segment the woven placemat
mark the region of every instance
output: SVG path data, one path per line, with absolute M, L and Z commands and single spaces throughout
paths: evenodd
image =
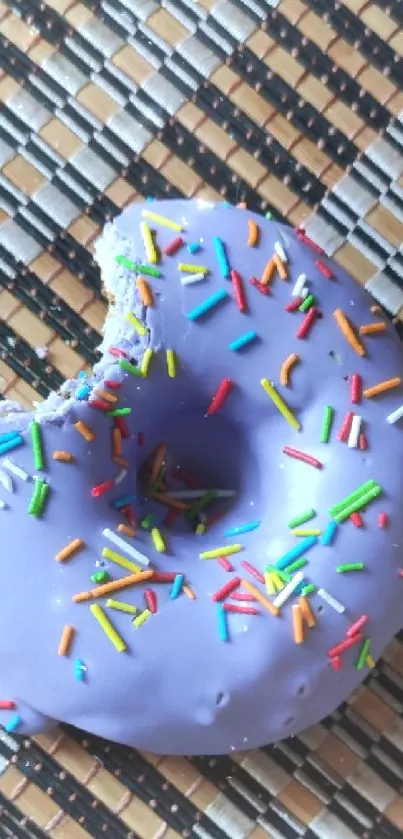
M 0 392 L 28 406 L 95 361 L 106 307 L 91 249 L 104 223 L 128 203 L 149 196 L 187 196 L 247 203 L 250 208 L 305 227 L 309 235 L 320 242 L 399 322 L 403 305 L 403 123 L 402 0 L 222 0 L 50 0 L 0 0 Z M 173 839 L 177 836 L 220 839 L 399 839 L 403 830 L 403 635 L 395 640 L 361 689 L 332 717 L 300 736 L 273 747 L 216 758 L 165 758 L 129 750 L 73 730 L 56 730 L 28 741 L 0 733 L 0 839 L 102 839 Z

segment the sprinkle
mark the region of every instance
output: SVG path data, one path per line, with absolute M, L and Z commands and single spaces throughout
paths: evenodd
M 343 614 L 346 610 L 344 606 L 331 595 L 327 590 L 321 588 L 317 590 L 318 596 L 328 604 L 333 609 L 340 614 Z
M 74 638 L 76 631 L 74 627 L 69 625 L 65 625 L 61 637 L 58 648 L 58 656 L 66 656 L 69 654 Z
M 188 276 L 184 276 L 180 278 L 181 285 L 185 286 L 188 285 L 192 284 L 205 280 L 207 275 L 204 273 L 199 273 L 195 274 L 189 274 Z
M 221 604 L 217 604 L 217 613 L 218 621 L 219 637 L 221 641 L 225 642 L 229 642 L 229 634 L 226 613 Z
M 362 356 L 366 355 L 366 351 L 364 347 L 357 337 L 345 314 L 342 309 L 338 308 L 333 313 L 334 317 L 342 333 L 350 345 L 358 355 Z
M 332 658 L 341 654 L 354 646 L 358 644 L 362 641 L 362 636 L 359 634 L 355 635 L 350 638 L 346 639 L 339 644 L 331 648 L 327 651 L 327 655 Z
M 95 435 L 91 428 L 81 421 L 79 421 L 74 424 L 75 429 L 82 435 L 87 442 L 91 442 L 95 439 Z
M 337 523 L 341 523 L 353 513 L 358 511 L 367 505 L 371 501 L 380 495 L 382 491 L 380 486 L 377 485 L 342 510 L 334 516 Z
M 356 562 L 346 563 L 336 566 L 337 573 L 342 573 L 354 571 L 362 571 L 365 567 L 365 563 L 361 562 Z
M 274 245 L 274 249 L 276 253 L 282 262 L 282 263 L 286 263 L 288 262 L 288 258 L 284 248 L 280 241 L 276 241 Z
M 256 277 L 252 276 L 250 278 L 249 276 L 249 281 L 259 292 L 265 296 L 269 296 L 271 292 L 270 291 L 269 287 L 262 284 Z
M 377 322 L 360 326 L 359 331 L 361 335 L 370 335 L 377 334 L 383 332 L 387 330 L 387 324 L 382 321 L 381 322 Z
M 120 429 L 114 426 L 111 433 L 112 435 L 112 451 L 114 456 L 121 456 L 122 452 L 122 437 Z
M 76 538 L 68 543 L 63 549 L 56 554 L 55 558 L 57 562 L 63 562 L 66 560 L 71 558 L 74 554 L 85 546 L 85 544 L 82 539 Z
M 298 310 L 304 298 L 302 297 L 296 297 L 287 304 L 286 304 L 284 308 L 286 312 L 293 312 Z
M 77 681 L 85 681 L 86 672 L 87 668 L 82 660 L 77 658 L 74 662 L 74 671 L 75 677 Z
M 176 574 L 174 573 L 165 573 L 167 572 L 161 573 L 155 572 L 153 575 L 153 582 L 160 583 L 166 583 L 173 582 L 175 578 Z
M 309 602 L 305 597 L 299 597 L 299 604 L 304 622 L 307 624 L 308 628 L 314 628 L 316 625 L 316 619 Z
M 298 228 L 297 232 L 297 236 L 300 242 L 302 242 L 321 255 L 325 255 L 325 252 L 322 247 L 321 247 L 309 237 L 305 233 L 305 232 L 302 228 Z
M 276 267 L 277 271 L 279 275 L 282 280 L 288 280 L 288 273 L 286 265 L 280 257 L 276 251 L 273 256 L 273 261 Z
M 99 624 L 110 641 L 118 652 L 123 652 L 127 649 L 127 645 L 113 626 L 103 609 L 97 604 L 93 604 L 89 607 L 91 612 Z
M 230 599 L 239 601 L 250 602 L 256 602 L 256 598 L 251 594 L 240 591 L 233 591 L 230 596 Z
M 232 545 L 224 546 L 206 551 L 199 554 L 199 559 L 215 559 L 222 556 L 227 556 L 232 555 L 239 552 L 243 550 L 242 545 L 238 544 L 234 544 Z
M 315 593 L 316 591 L 316 586 L 313 584 L 309 584 L 305 586 L 302 589 L 301 593 L 302 597 L 307 597 L 311 594 Z
M 97 399 L 91 399 L 88 403 L 91 408 L 96 409 L 102 411 L 107 411 L 110 407 L 109 403 L 103 400 Z
M 316 513 L 315 509 L 311 508 L 307 510 L 291 519 L 287 524 L 287 528 L 293 529 L 305 523 L 315 517 Z
M 348 448 L 356 448 L 358 445 L 359 436 L 361 427 L 362 417 L 358 415 L 354 414 L 353 419 L 352 417 L 351 427 L 348 439 Z
M 183 227 L 179 224 L 166 217 L 147 210 L 142 210 L 142 217 L 155 222 L 161 225 L 169 228 L 179 232 L 182 232 Z
M 8 733 L 12 733 L 19 726 L 21 722 L 21 718 L 20 716 L 16 714 L 6 723 L 4 727 L 7 734 Z
M 250 247 L 254 247 L 258 244 L 260 232 L 259 227 L 252 219 L 248 219 L 248 228 L 249 232 L 248 234 L 247 245 Z
M 140 230 L 148 262 L 155 265 L 158 261 L 158 257 L 156 248 L 154 242 L 152 232 L 149 226 L 146 222 L 140 222 Z
M 268 611 L 274 616 L 278 616 L 280 614 L 280 610 L 263 594 L 255 586 L 247 580 L 241 580 L 241 584 L 249 593 L 253 595 L 258 602 Z
M 176 574 L 170 593 L 170 599 L 173 600 L 177 599 L 182 590 L 184 579 L 184 574 Z
M 353 404 L 358 404 L 361 402 L 362 380 L 361 376 L 357 373 L 354 373 L 351 379 L 350 392 L 350 399 Z
M 91 493 L 92 497 L 97 498 L 102 496 L 109 491 L 114 487 L 114 482 L 111 480 L 107 480 L 97 485 L 94 485 L 91 489 Z
M 176 377 L 176 355 L 174 351 L 169 348 L 166 352 L 166 362 L 168 375 L 171 379 Z
M 196 241 L 195 242 L 189 243 L 187 247 L 187 251 L 192 254 L 197 253 L 200 249 L 201 251 L 201 246 L 200 242 Z
M 291 369 L 295 364 L 300 361 L 300 357 L 295 353 L 291 353 L 282 364 L 280 372 L 280 381 L 281 385 L 285 386 L 289 386 L 289 377 Z
M 115 261 L 119 264 L 136 273 L 140 274 L 144 274 L 158 278 L 162 276 L 161 270 L 146 265 L 133 263 L 132 261 L 123 256 L 117 256 Z
M 137 564 L 132 562 L 116 552 L 106 547 L 104 547 L 102 551 L 102 555 L 103 557 L 133 573 L 140 573 L 143 569 Z
M 238 308 L 241 313 L 246 313 L 248 309 L 243 282 L 241 277 L 239 273 L 235 270 L 231 270 L 230 275 L 231 280 L 233 285 L 235 296 Z
M 213 243 L 216 256 L 218 262 L 222 277 L 226 279 L 230 278 L 230 268 L 226 252 L 225 246 L 222 240 L 216 235 L 213 239 Z
M 111 542 L 121 550 L 127 554 L 133 559 L 138 561 L 141 565 L 145 566 L 149 565 L 149 559 L 145 555 L 140 552 L 133 546 L 129 544 L 123 539 L 108 528 L 103 529 L 103 536 Z
M 264 286 L 269 284 L 273 276 L 276 269 L 276 264 L 273 258 L 270 258 L 267 263 L 262 273 L 261 282 Z
M 271 399 L 275 406 L 293 429 L 299 431 L 301 427 L 299 422 L 292 413 L 280 395 L 267 378 L 262 378 L 260 383 L 266 393 Z
M 137 609 L 134 605 L 120 601 L 108 598 L 105 605 L 109 608 L 126 613 L 134 615 L 137 613 Z
M 355 512 L 350 515 L 350 519 L 354 525 L 358 528 L 363 527 L 364 523 L 362 517 L 358 512 Z
M 315 264 L 320 273 L 328 279 L 332 279 L 334 275 L 333 274 L 332 270 L 321 260 L 317 260 L 316 259 Z
M 136 629 L 141 627 L 151 616 L 151 611 L 147 608 L 139 615 L 132 621 L 133 625 Z
M 0 434 L 0 444 L 2 444 L 10 441 L 20 437 L 20 436 L 19 432 L 15 431 L 11 431 L 13 432 L 7 432 Z
M 0 471 L 0 482 L 3 486 L 5 490 L 11 493 L 13 492 L 14 486 L 13 488 L 13 483 L 11 478 L 6 472 Z
M 207 266 L 190 264 L 186 263 L 178 263 L 178 270 L 187 273 L 194 274 L 198 274 L 202 273 L 204 275 L 208 274 L 209 270 Z
M 142 304 L 147 307 L 153 307 L 154 303 L 153 293 L 149 284 L 144 278 L 138 277 L 136 280 L 136 286 L 137 286 Z
M 45 482 L 41 482 L 39 501 L 35 515 L 38 517 L 42 515 L 45 506 L 50 490 L 50 485 Z
M 233 572 L 233 567 L 231 563 L 224 557 L 221 556 L 217 558 L 219 563 L 227 572 Z
M 126 357 L 127 353 L 122 349 L 117 347 L 112 346 L 108 346 L 108 353 L 112 355 L 117 358 Z
M 307 276 L 304 272 L 298 276 L 298 277 L 296 282 L 291 292 L 291 296 L 294 298 L 300 298 L 303 290 L 307 281 Z
M 190 519 L 193 519 L 197 517 L 201 510 L 216 498 L 217 494 L 216 490 L 210 489 L 204 493 L 197 501 L 193 503 L 187 513 L 187 517 Z
M 373 397 L 400 386 L 401 382 L 401 377 L 395 377 L 388 380 L 383 381 L 376 385 L 366 389 L 363 392 L 364 397 L 369 398 Z
M 379 528 L 383 529 L 387 527 L 388 523 L 388 517 L 387 513 L 383 512 L 381 512 L 378 517 L 378 524 Z
M 364 614 L 357 619 L 353 625 L 348 629 L 346 634 L 349 639 L 354 636 L 360 632 L 362 628 L 366 625 L 369 620 L 368 615 Z
M 163 250 L 164 255 L 171 256 L 175 254 L 184 244 L 183 238 L 179 236 L 172 240 Z
M 315 320 L 319 314 L 318 309 L 314 306 L 312 306 L 306 315 L 296 334 L 298 339 L 305 339 L 309 333 L 312 326 Z
M 148 375 L 150 364 L 154 354 L 154 350 L 150 347 L 147 347 L 144 352 L 140 367 L 141 373 L 143 377 L 147 377 Z
M 229 581 L 217 591 L 212 595 L 212 599 L 216 602 L 222 601 L 233 591 L 238 588 L 241 583 L 241 579 L 239 577 L 235 577 Z
M 141 527 L 144 529 L 149 529 L 154 518 L 153 514 L 150 513 L 142 519 L 141 523 Z
M 330 438 L 330 434 L 332 426 L 334 414 L 334 410 L 332 406 L 328 405 L 325 407 L 322 422 L 321 438 L 320 439 L 321 443 L 326 444 L 328 443 Z
M 345 416 L 342 424 L 337 436 L 337 439 L 341 442 L 346 442 L 349 436 L 354 415 L 354 412 L 348 412 Z
M 315 458 L 299 450 L 286 446 L 283 449 L 283 453 L 292 458 L 300 461 L 319 469 L 323 468 L 323 464 Z
M 366 659 L 366 663 L 369 669 L 374 669 L 376 665 L 374 658 L 369 654 Z
M 292 535 L 296 537 L 297 537 L 320 536 L 322 531 L 320 529 L 316 528 L 312 528 L 308 529 L 304 528 L 297 528 L 292 531 Z
M 233 341 L 228 345 L 230 350 L 235 352 L 241 350 L 253 342 L 258 338 L 257 333 L 253 331 L 249 331 Z
M 33 421 L 30 426 L 31 434 L 31 438 L 34 456 L 34 464 L 36 470 L 44 470 L 44 460 L 42 442 L 41 432 L 41 428 L 39 422 Z
M 86 400 L 89 395 L 91 391 L 91 387 L 88 385 L 84 385 L 77 390 L 75 395 L 78 400 L 82 401 Z
M 74 595 L 72 599 L 74 603 L 82 602 L 107 595 L 114 592 L 143 582 L 150 579 L 154 576 L 153 571 L 149 570 L 145 570 L 140 573 L 135 573 L 114 581 L 107 583 L 89 591 Z
M 110 582 L 112 578 L 111 578 L 110 574 L 106 571 L 98 571 L 91 575 L 91 580 L 93 583 L 100 584 L 106 583 Z
M 136 501 L 136 496 L 133 494 L 127 494 L 125 495 L 120 497 L 116 499 L 112 502 L 112 506 L 117 509 L 121 509 L 123 507 Z
M 343 662 L 341 656 L 334 656 L 331 660 L 331 665 L 333 670 L 337 672 L 341 670 L 343 666 Z
M 233 385 L 232 380 L 228 378 L 224 378 L 221 382 L 210 403 L 207 409 L 206 415 L 210 416 L 214 414 L 221 408 L 228 396 Z
M 292 609 L 293 638 L 296 644 L 302 644 L 304 640 L 303 616 L 300 604 L 293 604 Z
M 330 515 L 333 516 L 338 513 L 345 508 L 372 489 L 378 485 L 372 478 L 359 487 L 354 491 L 347 496 L 340 502 L 333 506 L 330 510 Z
M 302 571 L 298 571 L 294 576 L 290 582 L 286 585 L 273 602 L 273 605 L 277 608 L 281 608 L 285 603 L 291 596 L 293 594 L 304 578 L 304 575 Z
M 251 522 L 241 525 L 236 526 L 224 532 L 225 537 L 234 537 L 244 533 L 252 531 L 256 529 L 260 526 L 261 522 L 259 521 L 251 521 Z
M 403 405 L 391 413 L 386 417 L 386 421 L 390 424 L 394 424 L 395 423 L 403 417 Z
M 357 670 L 362 670 L 366 664 L 367 658 L 370 652 L 371 643 L 370 639 L 366 639 L 363 643 L 355 666 Z
M 40 500 L 43 481 L 39 479 L 35 479 L 34 487 L 32 495 L 30 501 L 28 509 L 28 514 L 37 516 L 38 514 Z
M 302 302 L 299 307 L 299 311 L 303 313 L 307 312 L 314 304 L 315 302 L 315 298 L 313 294 L 308 294 Z
M 244 561 L 241 561 L 240 565 L 253 576 L 261 583 L 263 584 L 265 581 L 263 576 L 258 569 L 257 569 L 252 565 L 248 562 Z
M 318 537 L 312 536 L 301 540 L 292 548 L 281 557 L 275 564 L 276 569 L 280 569 L 281 570 L 287 567 L 290 563 L 304 555 L 304 553 L 316 545 L 318 541 Z
M 321 539 L 321 543 L 326 546 L 330 546 L 333 542 L 334 537 L 337 529 L 337 523 L 331 520 L 326 527 Z
M 109 388 L 110 389 L 118 389 L 122 386 L 122 382 L 117 380 L 109 379 L 104 381 L 105 386 Z
M 188 313 L 186 316 L 189 320 L 194 321 L 208 313 L 220 303 L 227 299 L 228 299 L 228 293 L 223 289 L 219 289 L 219 290 L 207 298 L 206 298 L 204 302 L 200 304 Z
M 254 607 L 250 607 L 244 606 L 238 604 L 224 603 L 223 606 L 224 611 L 232 613 L 238 613 L 248 615 L 258 615 L 260 614 L 259 610 Z
M 157 605 L 157 596 L 154 590 L 147 588 L 144 593 L 144 597 L 146 604 L 147 608 L 152 614 L 156 614 L 158 610 Z
M 166 544 L 164 539 L 159 529 L 155 527 L 151 529 L 151 535 L 155 549 L 161 553 L 166 552 Z
M 29 479 L 29 475 L 25 470 L 8 458 L 5 458 L 2 462 L 2 466 L 10 472 L 16 477 L 20 478 L 21 480 L 26 481 Z
M 22 436 L 19 434 L 17 434 L 8 440 L 0 443 L 0 455 L 2 455 L 9 451 L 14 449 L 23 444 L 24 441 Z
M 143 336 L 147 335 L 147 329 L 141 322 L 138 317 L 131 312 L 126 312 L 125 318 L 130 325 L 134 328 L 138 335 Z
M 282 591 L 285 585 L 277 573 L 266 571 L 264 575 L 265 582 L 267 591 L 271 596 L 275 595 L 278 591 Z
M 0 700 L 0 710 L 11 710 L 15 709 L 16 705 L 14 701 L 8 700 Z

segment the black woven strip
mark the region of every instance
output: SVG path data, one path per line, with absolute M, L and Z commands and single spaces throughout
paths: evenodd
M 398 25 L 403 25 L 403 6 L 401 0 L 387 0 L 387 4 L 385 9 L 384 0 L 377 0 L 377 5 L 393 19 L 395 20 Z
M 8 799 L 0 791 L 0 836 L 5 839 L 44 839 L 45 835 L 39 827 L 34 824 L 31 820 L 24 816 L 15 804 Z
M 58 370 L 46 361 L 42 362 L 27 342 L 16 334 L 7 323 L 0 321 L 0 358 L 19 376 L 37 390 L 41 396 L 46 397 L 50 391 L 59 389 L 63 382 L 63 377 Z

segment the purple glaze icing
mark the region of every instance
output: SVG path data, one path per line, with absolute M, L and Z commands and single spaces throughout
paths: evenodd
M 367 387 L 402 372 L 402 349 L 391 325 L 384 334 L 366 338 L 367 356 L 361 359 L 348 344 L 334 321 L 332 311 L 340 306 L 357 326 L 379 318 L 370 313 L 371 299 L 336 265 L 334 282 L 324 279 L 315 266 L 316 253 L 301 245 L 291 230 L 240 210 L 185 201 L 133 204 L 106 230 L 97 250 L 107 290 L 115 295 L 115 307 L 108 317 L 104 345 L 105 355 L 90 381 L 95 387 L 122 374 L 106 347 L 113 342 L 140 359 L 146 344 L 156 349 L 147 379 L 124 375 L 118 403 L 133 409 L 127 420 L 132 436 L 123 446 L 131 466 L 120 484 L 98 500 L 91 497 L 91 487 L 120 473 L 110 457 L 111 420 L 82 402 L 71 399 L 64 413 L 42 422 L 46 477 L 52 488 L 44 516 L 38 519 L 27 514 L 33 484 L 13 477 L 15 493 L 0 492 L 9 509 L 0 510 L 4 591 L 0 611 L 0 698 L 15 699 L 22 721 L 19 731 L 30 733 L 58 719 L 123 743 L 166 754 L 219 753 L 258 746 L 294 734 L 327 715 L 356 688 L 368 671 L 356 671 L 357 648 L 346 653 L 342 671 L 333 672 L 325 651 L 343 639 L 350 624 L 365 611 L 371 618 L 367 628 L 375 659 L 402 625 L 400 568 L 403 522 L 401 514 L 403 437 L 401 424 L 387 425 L 386 416 L 403 402 L 399 389 L 357 406 L 370 442 L 366 453 L 337 442 L 336 434 L 347 411 L 352 409 L 347 378 L 358 371 Z M 169 550 L 165 554 L 156 553 L 148 531 L 139 529 L 134 543 L 160 571 L 181 571 L 198 596 L 194 602 L 183 595 L 171 602 L 168 585 L 155 584 L 160 611 L 136 631 L 128 615 L 106 610 L 129 650 L 119 655 L 102 631 L 85 603 L 72 603 L 73 594 L 93 587 L 89 577 L 100 567 L 104 527 L 115 528 L 122 519 L 111 506 L 113 499 L 136 491 L 139 519 L 151 510 L 160 522 L 166 510 L 145 500 L 136 479 L 137 469 L 159 441 L 167 442 L 169 463 L 195 472 L 203 486 L 238 490 L 234 502 L 216 502 L 213 511 L 227 504 L 225 517 L 202 536 L 195 536 L 182 516 L 171 530 L 163 530 Z M 383 494 L 364 512 L 365 527 L 358 531 L 349 520 L 338 528 L 333 548 L 318 545 L 307 554 L 306 579 L 331 593 L 347 608 L 342 616 L 313 594 L 310 605 L 319 613 L 317 627 L 308 632 L 304 645 L 293 644 L 290 600 L 276 619 L 262 609 L 259 616 L 229 615 L 230 643 L 220 642 L 215 605 L 210 595 L 231 578 L 215 560 L 201 561 L 198 552 L 239 540 L 245 550 L 231 559 L 238 574 L 245 559 L 262 570 L 296 543 L 285 522 L 311 506 L 318 512 L 311 526 L 326 527 L 330 507 L 371 477 L 383 486 Z M 202 249 L 193 257 L 184 250 L 161 261 L 162 279 L 150 279 L 156 305 L 146 310 L 139 306 L 133 273 L 115 265 L 115 257 L 122 252 L 135 262 L 146 260 L 139 227 L 143 206 L 184 224 L 185 241 L 201 240 Z M 290 260 L 291 282 L 274 279 L 270 298 L 246 285 L 250 314 L 240 314 L 233 300 L 231 283 L 221 277 L 212 243 L 215 234 L 226 244 L 230 264 L 245 278 L 260 275 L 280 235 Z M 295 337 L 303 315 L 284 312 L 294 281 L 304 271 L 323 314 L 304 342 Z M 9 456 L 33 476 L 35 472 L 27 428 L 30 417 L 22 413 L 0 424 L 0 434 L 13 428 L 23 429 L 27 443 Z M 300 434 L 291 429 L 258 384 L 263 376 L 273 380 L 302 425 Z M 203 319 L 191 324 L 185 314 L 222 286 L 230 298 Z M 181 261 L 204 264 L 211 270 L 204 282 L 182 288 L 176 264 Z M 204 417 L 211 398 L 224 376 L 236 384 L 222 411 L 209 418 Z M 322 471 L 284 457 L 284 444 L 304 450 L 324 462 Z M 86 548 L 65 564 L 56 563 L 54 555 L 76 536 L 84 540 Z M 279 385 L 280 366 L 291 351 L 301 356 L 287 390 Z M 77 631 L 70 656 L 58 657 L 57 648 L 64 624 L 71 624 Z M 335 407 L 335 420 L 329 445 L 319 443 L 324 405 Z M 127 309 L 138 313 L 150 331 L 140 342 L 122 316 Z M 241 353 L 230 352 L 227 344 L 252 328 L 260 339 Z M 258 529 L 231 540 L 223 536 L 226 529 L 256 519 L 262 522 Z M 336 565 L 359 557 L 366 563 L 363 573 L 337 575 Z M 261 229 L 259 248 L 247 247 L 247 219 L 253 217 Z M 178 358 L 178 376 L 171 380 L 166 374 L 165 349 L 174 349 Z M 143 586 L 113 596 L 144 608 Z M 79 418 L 93 428 L 97 439 L 88 445 L 73 427 Z M 151 222 L 162 249 L 178 234 Z M 75 464 L 55 462 L 51 455 L 56 448 L 74 453 Z M 87 668 L 85 682 L 74 678 L 74 658 L 81 658 Z M 387 530 L 378 529 L 377 521 L 380 510 L 391 516 Z M 108 562 L 107 567 L 113 577 L 124 576 L 124 570 Z M 137 433 L 145 432 L 145 446 L 138 447 Z M 0 712 L 4 725 L 14 712 Z M 83 383 L 69 383 L 72 393 Z M 171 489 L 184 488 L 172 480 Z

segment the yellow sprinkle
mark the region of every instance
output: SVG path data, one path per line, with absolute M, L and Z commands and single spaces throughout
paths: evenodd
M 277 592 L 282 591 L 282 590 L 285 586 L 285 585 L 281 578 L 277 573 L 273 572 L 271 572 L 273 583 Z
M 134 573 L 139 573 L 145 569 L 127 559 L 118 553 L 106 547 L 104 547 L 102 552 L 102 556 L 107 559 L 124 568 Z
M 198 273 L 207 274 L 209 270 L 206 266 L 196 265 L 184 263 L 178 263 L 178 269 L 183 272 L 198 274 Z
M 196 595 L 192 589 L 189 585 L 185 585 L 181 588 L 183 592 L 189 599 L 194 600 L 196 599 Z
M 135 615 L 137 612 L 137 608 L 130 604 L 120 601 L 108 598 L 106 602 L 106 607 L 119 611 Z
M 146 253 L 147 259 L 150 264 L 155 264 L 158 262 L 158 258 L 157 251 L 155 247 L 151 230 L 149 226 L 146 222 L 141 222 L 140 226 L 141 234 Z
M 162 553 L 166 551 L 166 544 L 164 539 L 159 529 L 155 527 L 151 529 L 151 535 L 154 545 L 154 546 L 157 551 Z
M 294 430 L 299 431 L 301 427 L 299 422 L 288 407 L 281 397 L 267 378 L 262 378 L 260 382 L 262 387 L 273 402 L 276 407 L 289 424 Z
M 199 555 L 200 559 L 213 559 L 222 556 L 228 556 L 239 552 L 243 550 L 243 546 L 239 544 L 230 545 L 224 546 L 214 549 L 203 552 Z
M 274 596 L 276 594 L 276 590 L 272 576 L 272 573 L 268 572 L 265 572 L 264 575 L 265 582 L 267 591 L 270 596 Z
M 179 224 L 166 217 L 152 212 L 147 210 L 142 210 L 142 217 L 151 220 L 176 231 L 181 232 L 184 228 Z
M 197 535 L 202 535 L 205 533 L 206 529 L 206 525 L 203 523 L 199 523 L 196 528 L 196 531 L 195 531 Z
M 146 609 L 138 615 L 132 622 L 134 626 L 136 629 L 142 626 L 148 619 L 151 615 L 152 614 L 150 610 Z
M 166 352 L 166 357 L 167 369 L 169 377 L 174 378 L 176 377 L 176 356 L 174 351 L 168 349 Z
M 299 537 L 318 536 L 320 536 L 322 531 L 319 529 L 296 529 L 292 531 L 292 535 Z
M 140 336 L 144 336 L 147 334 L 147 330 L 145 326 L 141 322 L 133 313 L 129 312 L 125 314 L 125 318 L 131 325 Z
M 122 652 L 127 649 L 127 645 L 116 630 L 103 610 L 97 603 L 90 606 L 90 610 L 113 645 L 118 652 Z
M 372 655 L 368 655 L 366 659 L 366 663 L 369 668 L 370 669 L 374 669 L 376 665 L 376 663 Z
M 154 352 L 151 347 L 147 347 L 144 353 L 142 360 L 140 369 L 143 377 L 148 377 L 149 368 Z

